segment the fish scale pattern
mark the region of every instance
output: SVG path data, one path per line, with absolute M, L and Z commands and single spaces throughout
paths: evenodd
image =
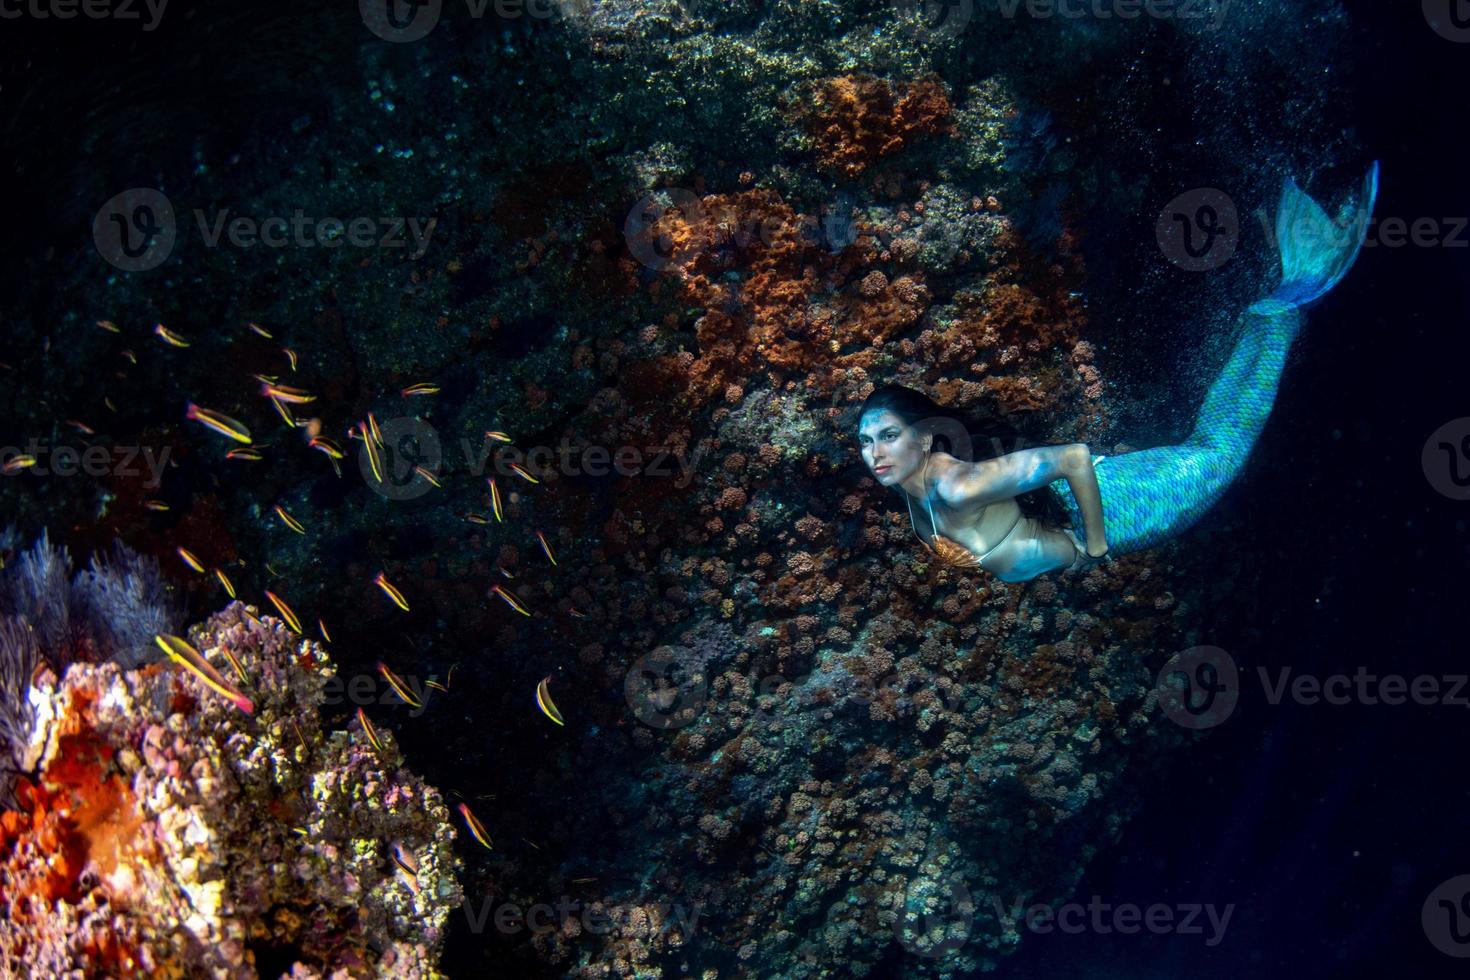
M 1301 307 L 1325 295 L 1348 271 L 1361 245 L 1377 193 L 1378 167 L 1375 163 L 1368 173 L 1358 207 L 1336 223 L 1290 179 L 1285 183 L 1278 212 L 1276 236 L 1282 263 L 1282 284 L 1269 296 L 1252 305 L 1243 316 L 1239 336 L 1221 372 L 1209 388 L 1191 432 L 1183 443 L 1107 457 L 1095 463 L 1110 554 L 1116 555 L 1151 548 L 1189 528 L 1219 499 L 1244 465 L 1272 409 L 1286 357 L 1302 323 Z M 1084 524 L 1075 498 L 1064 479 L 1052 483 L 1071 516 L 1075 533 L 1085 542 Z

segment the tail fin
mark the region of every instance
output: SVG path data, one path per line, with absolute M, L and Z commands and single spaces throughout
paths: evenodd
M 1275 234 L 1282 261 L 1282 282 L 1268 297 L 1253 305 L 1252 310 L 1267 312 L 1304 306 L 1322 297 L 1342 279 L 1355 259 L 1364 240 L 1378 191 L 1379 164 L 1374 161 L 1364 180 L 1362 198 L 1354 207 L 1344 206 L 1341 220 L 1336 222 L 1290 178 L 1285 181 L 1277 215 Z

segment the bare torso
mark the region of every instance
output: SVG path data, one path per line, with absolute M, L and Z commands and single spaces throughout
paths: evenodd
M 962 545 L 981 558 L 981 568 L 1005 581 L 1025 581 L 1047 571 L 1071 566 L 1080 554 L 1073 538 L 1064 531 L 1051 528 L 1037 520 L 1023 515 L 1017 502 L 1013 499 L 953 509 L 937 499 L 931 488 L 929 498 L 913 508 L 914 519 L 922 523 L 920 536 L 927 537 L 930 503 L 938 533 Z

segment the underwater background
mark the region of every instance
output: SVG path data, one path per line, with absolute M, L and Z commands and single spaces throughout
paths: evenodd
M 0 114 L 11 215 L 0 235 L 0 906 L 0 967 L 10 976 L 893 977 L 1461 976 L 1470 950 L 1463 615 L 1470 545 L 1470 409 L 1466 406 L 1470 272 L 1463 101 L 1470 23 L 1461 3 L 811 0 L 93 4 L 32 0 L 0 6 Z M 1179 440 L 1229 349 L 1239 311 L 1274 287 L 1273 207 L 1288 176 L 1332 210 L 1377 159 L 1383 168 L 1377 222 L 1352 272 L 1307 315 L 1262 439 L 1226 497 L 1176 541 L 1095 568 L 1012 584 L 927 561 L 899 499 L 870 479 L 855 446 L 856 408 L 877 385 L 907 383 L 954 407 L 1005 416 L 1007 450 L 1079 441 L 1110 455 Z M 1159 697 L 1171 663 L 1201 649 L 1227 670 L 1228 710 L 1183 718 Z M 1336 704 L 1291 683 L 1367 674 Z M 1432 694 L 1384 704 L 1384 674 Z

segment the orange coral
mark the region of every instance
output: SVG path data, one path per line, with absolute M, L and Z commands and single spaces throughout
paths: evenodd
M 951 105 L 942 80 L 932 75 L 910 82 L 893 83 L 866 75 L 849 75 L 823 81 L 796 109 L 815 139 L 820 169 L 851 179 L 859 176 L 877 159 L 893 154 L 921 137 L 952 132 Z

